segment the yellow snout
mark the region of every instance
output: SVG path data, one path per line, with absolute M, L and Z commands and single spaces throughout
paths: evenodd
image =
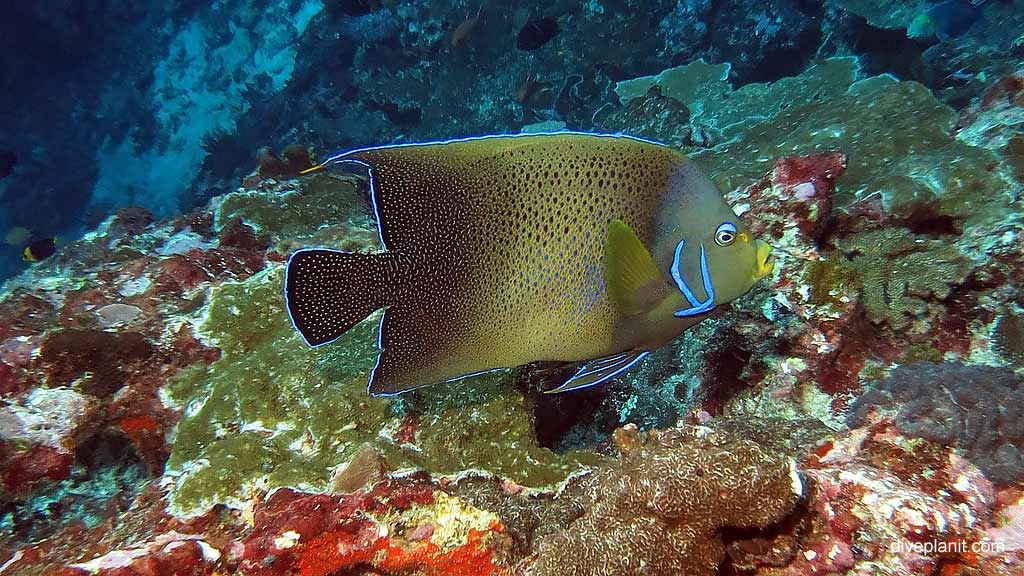
M 755 240 L 756 250 L 756 261 L 757 267 L 754 273 L 754 280 L 757 281 L 771 274 L 774 269 L 774 261 L 771 257 L 771 247 L 766 243 L 760 240 Z

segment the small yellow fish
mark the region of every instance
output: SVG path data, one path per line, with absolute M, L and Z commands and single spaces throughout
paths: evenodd
M 555 392 L 596 385 L 622 373 L 719 307 L 747 292 L 757 280 L 772 272 L 769 245 L 755 239 L 710 182 L 685 155 L 670 147 L 632 137 L 567 133 L 479 137 L 438 143 L 387 146 L 357 150 L 332 156 L 318 168 L 350 162 L 369 167 L 371 200 L 384 251 L 373 255 L 315 248 L 297 250 L 288 260 L 284 296 L 292 322 L 310 346 L 330 343 L 374 311 L 383 308 L 378 344 L 381 350 L 370 376 L 369 393 L 385 395 L 540 360 L 587 363 Z

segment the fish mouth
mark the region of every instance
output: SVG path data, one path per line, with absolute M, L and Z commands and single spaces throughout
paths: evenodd
M 766 243 L 760 240 L 756 240 L 756 253 L 755 255 L 757 267 L 754 274 L 754 280 L 757 281 L 771 274 L 774 269 L 775 262 L 771 255 L 771 247 Z

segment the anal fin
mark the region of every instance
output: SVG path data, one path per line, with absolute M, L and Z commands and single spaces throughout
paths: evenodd
M 447 318 L 451 315 L 416 302 L 401 302 L 389 306 L 384 311 L 379 329 L 378 342 L 379 352 L 377 361 L 370 374 L 367 391 L 374 396 L 390 396 L 404 393 L 431 384 L 458 380 L 491 371 L 493 367 L 482 367 L 471 362 L 476 358 L 461 358 L 456 346 L 462 341 L 461 330 L 436 318 Z
M 558 393 L 598 385 L 624 372 L 639 362 L 650 353 L 644 350 L 630 350 L 601 358 L 595 359 L 588 362 L 572 377 L 560 386 L 551 390 L 544 393 Z

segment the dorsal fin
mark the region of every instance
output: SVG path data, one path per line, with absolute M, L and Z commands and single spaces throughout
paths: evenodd
M 470 201 L 470 187 L 465 183 L 466 174 L 450 159 L 446 159 L 439 149 L 442 145 L 398 145 L 352 151 L 336 157 L 328 162 L 351 162 L 366 166 L 370 179 L 370 198 L 381 241 L 386 250 L 425 255 L 436 250 L 451 249 L 443 243 L 447 235 L 422 233 L 438 226 L 450 227 L 451 223 L 463 221 L 466 215 L 465 202 Z

